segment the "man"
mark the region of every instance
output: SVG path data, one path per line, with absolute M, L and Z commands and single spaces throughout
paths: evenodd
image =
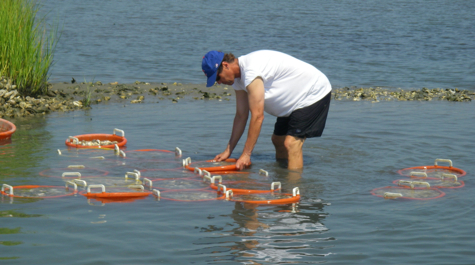
M 236 110 L 231 137 L 225 150 L 214 158 L 219 161 L 229 158 L 243 133 L 250 113 L 251 117 L 247 137 L 243 151 L 236 163 L 237 168 L 241 170 L 251 164 L 251 154 L 259 136 L 264 116 L 264 111 L 277 117 L 272 140 L 276 150 L 276 160 L 287 161 L 288 169 L 299 169 L 303 167 L 303 161 L 302 146 L 306 139 L 312 137 L 320 137 L 324 129 L 331 98 L 331 84 L 324 74 L 311 65 L 281 52 L 266 50 L 261 50 L 236 58 L 231 53 L 227 54 L 217 51 L 210 51 L 202 59 L 202 69 L 207 77 L 207 87 L 213 86 L 216 82 L 220 84 L 232 85 L 236 93 Z

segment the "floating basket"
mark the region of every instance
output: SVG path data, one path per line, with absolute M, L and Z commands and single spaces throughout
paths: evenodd
M 162 160 L 167 161 L 172 161 L 182 156 L 182 152 L 180 148 L 176 147 L 175 151 L 156 149 L 142 149 L 136 150 L 126 151 L 127 157 L 131 159 L 138 159 L 143 160 L 158 161 Z
M 140 172 L 136 171 L 137 172 L 127 172 L 125 175 L 125 179 L 120 177 L 109 177 L 109 176 L 89 178 L 87 180 L 77 179 L 72 179 L 71 181 L 79 186 L 86 187 L 89 185 L 96 185 L 103 184 L 106 188 L 123 187 L 127 187 L 131 185 L 141 185 L 144 183 L 140 179 Z
M 115 153 L 113 148 L 90 149 L 78 148 L 72 149 L 70 148 L 66 149 L 57 149 L 58 156 L 70 158 L 87 159 L 87 160 L 92 159 L 102 160 L 108 158 L 117 156 Z
M 170 179 L 155 179 L 153 182 L 154 187 L 160 190 L 165 191 L 192 191 L 209 190 L 209 184 L 201 180 L 194 178 L 172 178 Z
M 216 171 L 212 172 L 214 177 L 215 176 L 222 176 L 223 180 L 228 181 L 255 181 L 259 182 L 262 181 L 267 182 L 269 179 L 268 175 L 269 175 L 267 171 L 263 169 L 260 169 L 258 173 L 254 172 L 244 171 Z
M 402 169 L 397 172 L 404 176 L 414 178 L 439 178 L 439 179 L 443 178 L 443 174 L 455 174 L 458 178 L 462 177 L 466 175 L 465 171 L 461 169 L 453 167 L 452 161 L 448 159 L 436 159 L 433 166 L 421 166 Z M 442 162 L 449 163 L 449 166 L 442 166 L 438 165 L 438 162 Z
M 226 193 L 227 190 L 232 190 L 234 194 L 247 194 L 264 193 L 275 192 L 281 190 L 281 183 L 279 182 L 266 183 L 251 181 L 225 181 L 223 185 L 222 177 L 218 175 L 211 178 L 211 182 L 210 187 L 215 190 L 219 192 Z M 219 182 L 216 185 L 216 180 Z
M 109 192 L 106 192 L 106 187 L 101 184 L 91 185 L 87 186 L 87 191 L 82 191 L 78 193 L 90 199 L 97 199 L 103 202 L 102 198 L 111 201 L 109 202 L 116 201 L 133 199 L 139 198 L 143 198 L 149 196 L 152 192 L 144 190 L 144 185 L 128 185 L 130 186 L 119 188 L 121 187 L 112 188 L 108 188 Z M 101 192 L 93 193 L 90 189 L 97 189 L 97 188 L 101 189 Z M 139 189 L 141 191 L 131 191 Z
M 174 151 L 155 149 L 143 149 L 130 151 L 126 151 L 124 154 L 125 162 L 133 165 L 144 170 L 146 169 L 155 170 L 162 170 L 166 171 L 171 170 L 177 170 L 182 168 L 182 162 L 179 158 L 181 157 L 182 153 L 180 148 L 176 147 Z
M 10 139 L 12 134 L 16 131 L 16 126 L 12 123 L 6 120 L 0 118 L 0 140 L 6 140 Z
M 221 195 L 216 192 L 212 190 L 187 191 L 164 191 L 162 192 L 156 189 L 153 189 L 153 195 L 158 199 L 162 199 L 174 201 L 189 202 L 201 202 L 206 201 L 221 200 L 226 198 L 224 194 Z
M 464 187 L 465 184 L 464 181 L 460 181 L 458 180 L 456 175 L 452 174 L 443 174 L 444 178 L 441 179 L 437 178 L 425 178 L 421 181 L 417 181 L 404 179 L 396 180 L 393 183 L 399 186 L 410 187 L 414 187 L 420 185 L 427 185 L 425 184 L 420 184 L 423 183 L 427 183 L 431 186 L 430 187 L 442 189 L 443 188 L 459 188 Z
M 183 167 L 187 168 L 188 170 L 193 171 L 197 168 L 208 171 L 208 172 L 223 171 L 238 171 L 236 164 L 237 159 L 232 158 L 222 161 L 208 160 L 204 161 L 192 162 L 190 157 L 189 157 L 183 160 Z
M 105 176 L 109 174 L 108 171 L 92 168 L 85 167 L 84 165 L 70 165 L 66 168 L 57 168 L 47 169 L 40 172 L 39 171 L 39 175 L 47 177 L 52 177 L 66 179 L 78 179 L 96 177 Z
M 114 148 L 116 144 L 119 147 L 124 147 L 127 142 L 124 131 L 119 129 L 114 129 L 112 134 L 89 134 L 74 136 L 70 136 L 67 140 L 66 138 L 65 144 L 70 147 L 79 148 Z M 120 132 L 123 136 L 116 135 L 116 132 Z
M 446 195 L 444 192 L 436 188 L 434 188 L 400 187 L 387 186 L 387 187 L 376 188 L 371 191 L 372 195 L 383 198 L 388 199 L 396 199 L 400 198 L 402 199 L 423 200 L 427 200 L 440 198 Z M 429 183 L 421 185 L 430 187 Z
M 141 169 L 140 171 L 143 177 L 146 177 L 151 180 L 154 181 L 158 179 L 170 179 L 174 178 L 175 179 L 184 178 L 188 179 L 189 178 L 196 178 L 200 177 L 187 170 L 183 170 L 181 167 L 178 169 L 172 169 L 168 170 L 160 169 Z
M 12 186 L 5 184 L 2 185 L 1 193 L 7 196 L 21 198 L 56 198 L 74 195 L 77 193 L 77 185 L 71 182 L 67 182 L 65 186 L 52 186 L 34 185 Z M 73 189 L 70 188 L 69 185 L 73 186 Z
M 300 195 L 299 188 L 295 187 L 292 194 L 283 193 L 277 192 L 264 193 L 244 194 L 234 194 L 232 190 L 227 190 L 225 194 L 226 196 L 226 200 L 238 202 L 241 202 L 255 204 L 289 204 L 296 203 L 300 201 Z

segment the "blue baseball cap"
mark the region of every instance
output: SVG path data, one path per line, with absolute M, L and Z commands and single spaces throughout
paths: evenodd
M 217 75 L 217 71 L 224 57 L 224 53 L 217 51 L 210 51 L 203 57 L 202 64 L 202 69 L 205 74 L 207 77 L 207 87 L 211 87 L 215 84 Z

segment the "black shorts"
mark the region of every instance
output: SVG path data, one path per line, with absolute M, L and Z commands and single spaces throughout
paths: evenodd
M 331 97 L 331 91 L 324 98 L 313 104 L 304 108 L 295 110 L 287 117 L 278 117 L 276 123 L 275 122 L 274 134 L 279 136 L 290 135 L 301 138 L 321 137 L 324 129 L 330 105 Z

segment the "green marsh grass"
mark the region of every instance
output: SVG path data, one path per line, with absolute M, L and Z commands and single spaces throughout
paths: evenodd
M 81 100 L 84 107 L 89 108 L 90 108 L 92 100 L 92 92 L 93 82 L 88 83 L 85 78 L 84 82 L 86 85 L 86 89 L 84 98 Z
M 40 6 L 36 0 L 0 0 L 0 75 L 11 79 L 16 86 L 19 93 L 24 96 L 29 95 L 34 96 L 46 93 L 50 67 L 52 66 L 54 50 L 59 39 L 58 26 L 54 26 L 49 28 L 46 22 L 46 16 L 39 17 L 38 13 Z

